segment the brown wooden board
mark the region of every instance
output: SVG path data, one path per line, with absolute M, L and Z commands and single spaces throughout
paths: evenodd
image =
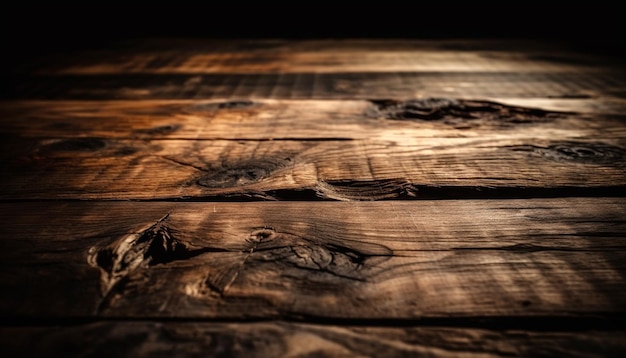
M 563 199 L 326 203 L 303 202 L 283 203 L 168 203 L 42 202 L 1 204 L 0 226 L 4 228 L 1 254 L 0 298 L 1 316 L 15 321 L 75 317 L 161 317 L 229 319 L 302 319 L 397 320 L 403 322 L 445 318 L 544 319 L 599 317 L 606 319 L 622 317 L 626 309 L 625 251 L 626 205 L 622 199 L 568 198 Z
M 624 139 L 607 137 L 602 139 L 540 138 L 411 138 L 404 135 L 387 137 L 381 130 L 379 140 L 274 140 L 252 141 L 220 140 L 124 140 L 97 138 L 76 138 L 29 140 L 7 138 L 1 161 L 7 173 L 0 178 L 0 199 L 185 199 L 196 198 L 267 199 L 271 200 L 292 199 L 371 200 L 402 198 L 454 198 L 494 196 L 597 195 L 623 195 L 623 188 L 626 183 Z
M 0 327 L 0 350 L 5 356 L 22 357 L 61 355 L 65 356 L 166 357 L 176 356 L 195 357 L 219 356 L 230 357 L 240 356 L 251 357 L 370 357 L 379 353 L 389 357 L 423 356 L 434 357 L 495 357 L 508 356 L 541 357 L 618 357 L 624 354 L 624 331 L 587 330 L 574 332 L 568 331 L 533 331 L 522 329 L 495 329 L 452 327 L 404 327 L 339 326 L 279 322 L 235 323 L 174 322 L 99 322 L 79 325 L 36 327 Z
M 90 137 L 136 139 L 230 139 L 253 140 L 286 139 L 378 139 L 388 137 L 524 137 L 545 138 L 609 137 L 626 136 L 626 120 L 616 114 L 625 112 L 626 102 L 611 101 L 571 100 L 505 99 L 501 101 L 467 100 L 448 98 L 424 98 L 404 101 L 384 100 L 363 101 L 359 100 L 203 100 L 49 101 L 20 101 L 0 103 L 0 121 L 4 134 L 16 134 L 24 137 L 55 138 Z M 510 102 L 523 104 L 513 106 Z

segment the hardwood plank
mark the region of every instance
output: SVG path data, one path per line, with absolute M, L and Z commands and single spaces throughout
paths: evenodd
M 624 331 L 612 331 L 590 330 L 579 332 L 512 330 L 495 330 L 475 328 L 440 327 L 413 327 L 407 328 L 355 326 L 338 326 L 275 322 L 243 324 L 238 323 L 120 322 L 99 322 L 74 326 L 30 327 L 0 327 L 0 351 L 11 357 L 25 357 L 59 355 L 70 356 L 113 356 L 118 357 L 169 356 L 204 357 L 208 356 L 289 357 L 329 356 L 336 357 L 370 357 L 375 352 L 383 353 L 388 357 L 424 356 L 435 357 L 466 356 L 470 357 L 513 356 L 605 357 L 612 356 L 619 357 L 625 353 Z
M 12 320 L 94 316 L 151 318 L 159 317 L 235 319 L 391 319 L 406 322 L 431 318 L 536 319 L 602 317 L 622 317 L 626 310 L 626 235 L 626 203 L 620 198 L 569 198 L 565 199 L 432 201 L 410 202 L 227 203 L 41 202 L 0 204 L 0 224 L 2 228 L 0 316 Z
M 359 99 L 441 97 L 472 98 L 476 99 L 497 97 L 526 98 L 616 98 L 623 99 L 626 86 L 626 77 L 622 71 L 604 70 L 599 72 L 566 72 L 546 73 L 536 72 L 403 72 L 279 73 L 231 74 L 225 73 L 203 74 L 125 74 L 0 76 L 5 86 L 0 93 L 1 99 L 95 99 L 99 100 L 128 99 L 260 99 L 264 98 L 287 99 Z
M 568 195 L 622 195 L 626 183 L 624 137 L 612 138 L 608 136 L 600 142 L 595 135 L 590 138 L 560 138 L 550 131 L 528 130 L 522 138 L 414 138 L 381 131 L 371 140 L 325 140 L 309 141 L 289 140 L 245 141 L 223 140 L 121 140 L 97 138 L 46 139 L 28 141 L 18 138 L 7 138 L 2 145 L 7 147 L 0 160 L 8 174 L 0 178 L 0 199 L 150 199 L 230 198 L 271 200 L 290 199 L 373 200 L 403 198 L 460 198 L 494 196 L 513 197 Z
M 426 98 L 406 101 L 294 100 L 216 101 L 182 100 L 70 101 L 17 101 L 0 103 L 0 119 L 3 134 L 18 134 L 23 137 L 56 138 L 91 137 L 137 139 L 301 139 L 330 139 L 334 138 L 367 139 L 390 136 L 425 137 L 527 137 L 532 134 L 535 138 L 574 137 L 626 137 L 626 123 L 622 117 L 614 114 L 626 111 L 626 101 L 554 100 L 517 100 L 522 106 L 508 105 L 492 101 L 460 100 L 441 98 Z

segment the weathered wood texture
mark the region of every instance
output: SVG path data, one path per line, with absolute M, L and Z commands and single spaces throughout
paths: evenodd
M 626 308 L 626 283 L 623 273 L 626 256 L 626 223 L 623 216 L 626 206 L 623 199 L 573 198 L 565 199 L 440 201 L 359 203 L 18 203 L 0 205 L 5 238 L 1 252 L 2 272 L 1 315 L 5 317 L 81 317 L 99 315 L 118 317 L 173 317 L 235 319 L 299 317 L 414 320 L 447 317 L 573 317 L 589 315 L 619 317 Z
M 620 60 L 576 52 L 553 43 L 502 41 L 175 40 L 130 41 L 117 47 L 46 56 L 0 72 L 0 168 L 0 288 L 0 355 L 129 356 L 556 356 L 622 356 L 626 355 L 626 74 Z
M 276 199 L 313 198 L 348 200 L 373 200 L 399 197 L 478 196 L 493 195 L 493 189 L 504 189 L 502 196 L 528 196 L 528 187 L 539 197 L 573 189 L 578 196 L 602 187 L 604 195 L 622 195 L 625 182 L 626 126 L 620 117 L 601 114 L 553 111 L 474 100 L 420 99 L 407 101 L 175 101 L 162 103 L 154 101 L 75 102 L 22 102 L 5 104 L 3 114 L 5 133 L 32 139 L 11 143 L 3 161 L 13 174 L 0 180 L 0 197 L 7 199 L 25 198 L 140 199 L 231 197 Z M 585 107 L 569 103 L 572 108 Z
M 458 197 L 458 195 L 482 196 L 490 190 L 502 189 L 502 196 L 530 195 L 522 191 L 531 188 L 540 196 L 564 190 L 586 196 L 585 191 L 604 190 L 606 195 L 622 195 L 626 184 L 624 139 L 607 136 L 601 142 L 557 137 L 550 138 L 418 138 L 411 140 L 405 136 L 382 141 L 331 140 L 315 141 L 283 140 L 279 141 L 185 140 L 122 140 L 95 138 L 52 139 L 20 142 L 1 159 L 12 175 L 0 177 L 0 198 L 5 199 L 137 199 L 210 198 L 230 197 L 267 199 L 316 198 L 339 200 L 374 200 L 396 198 Z
M 322 326 L 313 324 L 275 323 L 186 323 L 130 322 L 101 322 L 73 326 L 23 327 L 0 327 L 0 352 L 6 352 L 5 356 L 17 357 L 50 356 L 50 352 L 62 352 L 68 356 L 95 357 L 170 357 L 175 356 L 196 357 L 319 357 L 373 357 L 381 353 L 388 357 L 426 356 L 431 357 L 488 357 L 511 356 L 536 357 L 621 357 L 624 331 L 606 331 L 588 330 L 581 332 L 542 331 L 536 332 L 514 329 L 507 330 L 446 327 L 412 327 Z
M 163 100 L 89 101 L 18 101 L 0 103 L 0 117 L 4 134 L 15 134 L 25 137 L 95 137 L 129 139 L 226 139 L 249 140 L 292 139 L 312 140 L 321 139 L 369 139 L 439 137 L 480 137 L 589 138 L 626 136 L 625 117 L 618 115 L 626 112 L 626 101 L 613 101 L 602 103 L 590 100 L 524 100 L 502 99 L 503 102 L 479 100 L 458 100 L 447 98 L 424 98 L 416 100 L 399 101 L 387 100 L 370 101 L 332 100 L 211 100 Z

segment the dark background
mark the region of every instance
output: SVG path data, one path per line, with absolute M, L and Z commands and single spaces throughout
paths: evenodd
M 297 1 L 285 3 L 289 5 L 255 2 L 250 4 L 239 2 L 162 2 L 145 4 L 86 1 L 82 5 L 21 3 L 4 5 L 0 12 L 4 58 L 19 61 L 26 57 L 38 56 L 51 52 L 63 52 L 107 46 L 121 39 L 153 37 L 256 38 L 408 38 L 431 39 L 454 38 L 518 38 L 557 41 L 588 51 L 598 52 L 621 57 L 626 51 L 626 41 L 622 40 L 623 25 L 622 12 L 616 3 L 592 2 L 564 4 L 531 3 L 515 1 L 469 2 L 380 1 L 376 2 L 323 2 Z

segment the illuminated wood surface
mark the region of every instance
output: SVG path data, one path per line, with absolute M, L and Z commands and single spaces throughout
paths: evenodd
M 626 119 L 626 74 L 615 59 L 553 47 L 549 44 L 507 41 L 309 40 L 230 40 L 153 40 L 38 59 L 2 76 L 6 85 L 0 92 L 1 153 L 0 204 L 1 247 L 0 340 L 5 353 L 137 356 L 167 355 L 288 356 L 503 356 L 620 356 L 626 352 Z

